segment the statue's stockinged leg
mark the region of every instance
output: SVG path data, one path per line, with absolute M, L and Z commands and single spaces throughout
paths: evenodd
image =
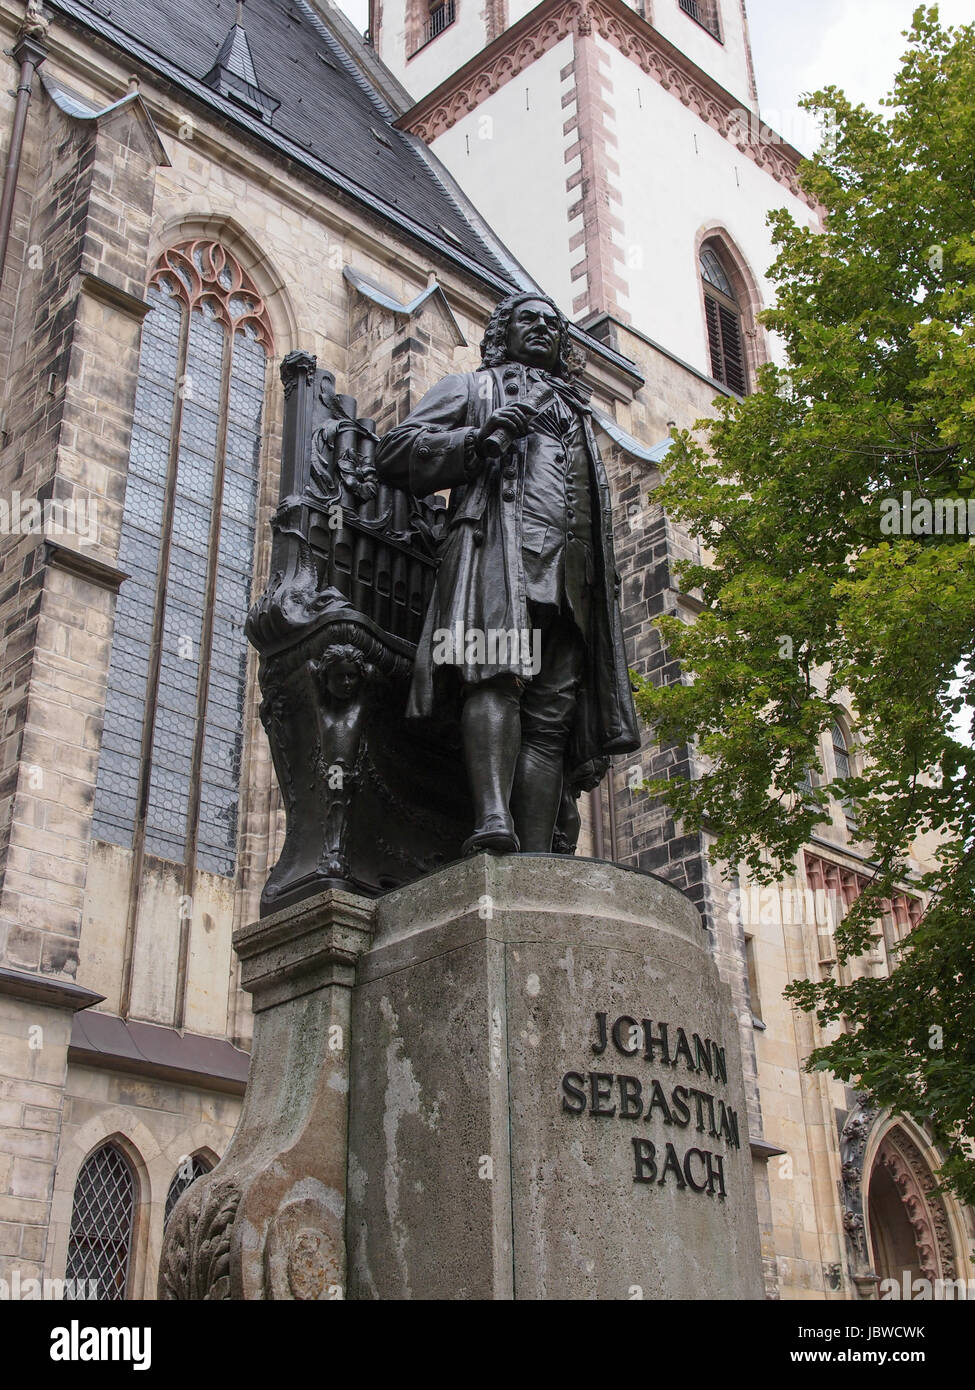
M 526 743 L 522 748 L 516 770 L 511 799 L 511 805 L 515 826 L 523 853 L 549 853 L 552 849 L 553 835 L 562 795 L 563 777 L 563 755 Z
M 575 715 L 579 682 L 584 658 L 583 638 L 570 618 L 542 605 L 530 609 L 541 646 L 540 670 L 525 686 L 521 701 L 521 748 L 512 789 L 511 810 L 523 853 L 552 853 L 554 833 L 562 797 L 565 751 Z
M 473 688 L 467 694 L 462 713 L 462 732 L 466 767 L 475 811 L 475 831 L 464 844 L 465 855 L 487 849 L 501 853 L 517 853 L 520 848 L 509 804 L 521 743 L 521 725 L 519 699 L 513 686 L 493 681 Z

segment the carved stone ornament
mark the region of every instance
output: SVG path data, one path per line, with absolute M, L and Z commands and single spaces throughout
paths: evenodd
M 956 1278 L 956 1264 L 948 1214 L 929 1165 L 912 1139 L 901 1127 L 895 1127 L 884 1136 L 876 1161 L 887 1169 L 899 1194 L 914 1234 L 922 1275 L 931 1281 L 952 1279 Z
M 863 1201 L 863 1157 L 869 1135 L 877 1116 L 877 1108 L 862 1098 L 850 1113 L 844 1125 L 840 1138 L 842 1222 L 846 1239 L 848 1268 L 852 1279 L 867 1274 L 873 1277 L 870 1255 L 866 1243 Z
M 49 31 L 49 22 L 43 13 L 40 0 L 27 0 L 25 13 L 17 32 L 18 41 L 25 39 L 30 39 L 42 44 L 46 41 Z
M 230 1298 L 230 1245 L 231 1231 L 241 1196 L 239 1188 L 231 1182 L 218 1180 L 205 1183 L 199 1180 L 188 1189 L 175 1208 L 168 1224 L 159 1270 L 159 1297 L 171 1300 L 218 1300 Z
M 163 288 L 186 304 L 189 309 L 203 309 L 233 330 L 243 330 L 258 340 L 271 353 L 273 336 L 269 317 L 262 298 L 250 278 L 230 252 L 218 242 L 203 237 L 179 243 L 164 252 L 149 281 L 150 287 Z

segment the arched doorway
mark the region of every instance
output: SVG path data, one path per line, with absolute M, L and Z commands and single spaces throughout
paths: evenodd
M 956 1258 L 950 1223 L 943 1198 L 939 1195 L 931 1168 L 918 1146 L 902 1126 L 894 1125 L 883 1137 L 872 1163 L 867 1193 L 867 1211 L 873 1268 L 880 1280 L 893 1280 L 906 1292 L 912 1288 L 915 1280 L 925 1279 L 933 1286 L 938 1282 L 957 1278 Z

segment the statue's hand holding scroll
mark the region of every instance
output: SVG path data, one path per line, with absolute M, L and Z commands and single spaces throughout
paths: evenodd
M 481 430 L 477 442 L 477 451 L 484 461 L 494 461 L 502 457 L 510 448 L 514 440 L 527 435 L 538 412 L 536 408 L 527 402 L 504 405 L 493 412 Z
M 484 460 L 492 462 L 501 458 L 510 448 L 513 441 L 529 434 L 540 411 L 555 393 L 547 383 L 542 382 L 535 385 L 525 401 L 505 405 L 494 411 L 480 432 L 477 444 L 477 451 Z

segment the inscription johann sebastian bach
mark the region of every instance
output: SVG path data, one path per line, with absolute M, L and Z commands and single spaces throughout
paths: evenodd
M 612 1071 L 566 1071 L 561 1082 L 563 1110 L 569 1114 L 645 1124 L 654 1122 L 698 1133 L 729 1148 L 740 1149 L 738 1114 L 705 1085 L 672 1084 L 674 1070 L 687 1071 L 714 1088 L 728 1084 L 725 1049 L 712 1040 L 662 1022 L 621 1015 L 610 1026 L 605 1012 L 596 1012 L 592 1054 L 600 1058 L 610 1047 L 631 1064 L 638 1058 L 652 1066 L 670 1069 L 665 1078 Z M 674 1141 L 633 1135 L 634 1182 L 662 1186 L 672 1182 L 677 1188 L 724 1199 L 726 1190 L 723 1154 L 694 1144 L 680 1152 Z

